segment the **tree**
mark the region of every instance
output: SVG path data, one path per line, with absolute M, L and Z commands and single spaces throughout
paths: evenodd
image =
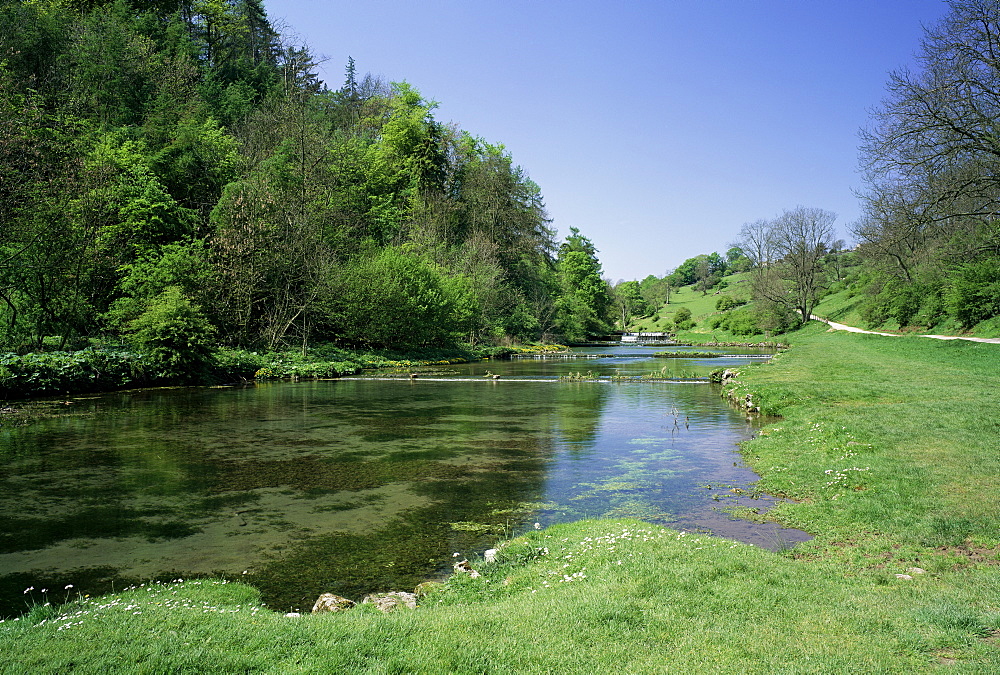
M 707 261 L 708 255 L 703 254 L 687 259 L 678 266 L 670 276 L 672 285 L 676 287 L 695 284 L 699 279 L 699 271 L 703 272 L 707 277 L 709 270 Z
M 571 228 L 570 233 L 560 247 L 556 266 L 560 289 L 556 307 L 556 327 L 569 341 L 581 341 L 592 335 L 599 335 L 608 331 L 606 316 L 612 302 L 607 282 L 601 278 L 601 266 L 596 255 L 597 251 L 590 240 L 579 233 L 578 228 Z
M 990 257 L 963 265 L 953 279 L 946 295 L 946 300 L 952 313 L 961 323 L 964 328 L 970 328 L 979 322 L 1000 314 L 1000 257 Z
M 807 321 L 826 283 L 823 260 L 832 247 L 834 240 L 833 224 L 837 215 L 824 210 L 799 206 L 770 221 L 761 220 L 745 224 L 741 230 L 740 247 L 752 263 L 751 287 L 754 297 L 799 313 Z
M 873 128 L 863 131 L 861 162 L 873 189 L 866 195 L 869 201 L 882 202 L 891 192 L 911 201 L 910 209 L 926 213 L 932 223 L 946 224 L 956 216 L 995 220 L 1000 204 L 1000 139 L 995 130 L 1000 105 L 1000 64 L 997 54 L 1000 49 L 1000 4 L 990 0 L 951 0 L 951 12 L 939 26 L 926 30 L 918 62 L 922 68 L 917 72 L 902 70 L 891 73 L 888 85 L 889 95 L 875 115 Z M 994 224 L 991 235 L 994 245 L 1000 232 Z
M 130 324 L 130 340 L 137 349 L 148 357 L 157 371 L 155 376 L 171 379 L 178 379 L 195 382 L 202 378 L 212 362 L 213 356 L 211 346 L 214 340 L 215 329 L 204 316 L 200 307 L 192 303 L 184 294 L 180 287 L 170 286 L 149 303 L 148 308 Z
M 622 330 L 627 330 L 631 318 L 635 316 L 642 316 L 650 313 L 650 306 L 641 293 L 639 281 L 622 281 L 615 286 L 613 290 L 614 299 Z
M 540 189 L 504 148 L 433 119 L 434 105 L 407 83 L 388 84 L 358 72 L 350 58 L 343 87 L 333 92 L 318 78 L 312 53 L 273 30 L 261 0 L 34 0 L 0 3 L 0 344 L 11 348 L 75 342 L 77 338 L 143 336 L 153 341 L 167 339 L 171 322 L 195 315 L 217 329 L 201 335 L 243 346 L 273 348 L 314 338 L 384 344 L 532 339 L 561 330 L 580 337 L 607 329 L 610 297 L 591 243 L 574 230 L 556 267 L 556 247 Z M 394 323 L 372 339 L 364 335 L 365 307 Z M 353 314 L 344 309 L 347 298 L 363 311 Z
M 60 70 L 64 72 L 67 102 L 73 112 L 108 126 L 121 126 L 141 122 L 147 104 L 156 89 L 156 81 L 162 70 L 152 40 L 138 33 L 133 25 L 132 12 L 125 2 L 112 2 L 79 18 L 74 27 L 72 40 L 60 60 Z
M 989 0 L 952 0 L 951 11 L 938 26 L 926 29 L 916 71 L 902 70 L 890 74 L 887 97 L 875 113 L 872 126 L 862 132 L 861 162 L 868 187 L 862 195 L 866 214 L 854 230 L 864 254 L 886 273 L 908 282 L 917 282 L 926 270 L 952 268 L 980 256 L 990 256 L 1000 252 L 1000 139 L 995 122 L 1000 114 L 1000 4 Z
M 440 269 L 403 248 L 388 247 L 372 254 L 359 256 L 337 278 L 331 298 L 331 318 L 337 335 L 353 344 L 384 347 L 406 347 L 453 341 L 463 330 L 460 320 L 468 314 L 456 311 L 456 302 L 464 293 L 460 283 L 445 283 Z
M 662 278 L 658 278 L 654 275 L 649 275 L 640 282 L 640 292 L 643 298 L 651 307 L 654 311 L 664 304 L 669 302 L 669 298 L 671 290 L 670 285 L 666 277 Z

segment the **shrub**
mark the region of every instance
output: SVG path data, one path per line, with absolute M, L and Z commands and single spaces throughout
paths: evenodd
M 170 286 L 155 298 L 141 315 L 129 324 L 131 342 L 138 351 L 148 357 L 157 377 L 191 382 L 204 379 L 213 361 L 212 345 L 215 330 L 202 313 L 200 308 L 189 300 L 178 286 Z
M 122 350 L 103 350 L 89 348 L 74 352 L 61 352 L 30 353 L 23 355 L 7 354 L 0 357 L 0 396 L 7 398 L 23 398 L 35 396 L 114 390 L 122 387 L 146 384 L 148 380 L 149 363 L 139 354 Z
M 758 322 L 758 318 L 750 309 L 740 309 L 729 312 L 726 316 L 725 326 L 729 331 L 735 335 L 754 335 L 764 333 Z
M 957 319 L 964 328 L 970 328 L 979 322 L 1000 314 L 1000 257 L 988 257 L 967 264 L 961 267 L 952 279 L 945 298 L 949 313 Z
M 448 279 L 440 268 L 404 248 L 389 248 L 373 254 L 361 255 L 352 262 L 337 281 L 329 314 L 337 336 L 354 343 L 384 347 L 405 347 L 451 342 L 469 327 L 462 324 L 475 315 L 477 309 L 468 284 L 464 280 Z
M 717 299 L 715 307 L 719 311 L 727 311 L 742 305 L 746 304 L 746 300 L 739 299 L 729 295 L 722 295 Z

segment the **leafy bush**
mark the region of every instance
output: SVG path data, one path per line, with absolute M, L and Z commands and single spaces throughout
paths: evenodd
M 729 312 L 726 316 L 724 327 L 735 335 L 753 335 L 762 334 L 763 331 L 758 322 L 758 318 L 752 310 L 748 309 L 740 309 Z
M 148 373 L 151 369 L 149 361 L 139 354 L 123 350 L 103 350 L 88 348 L 74 352 L 52 352 L 18 355 L 10 353 L 0 357 L 0 396 L 7 398 L 23 398 L 37 396 L 112 390 L 129 386 L 140 386 L 149 382 Z
M 184 381 L 198 381 L 205 377 L 213 362 L 212 343 L 216 331 L 202 313 L 200 308 L 189 300 L 178 286 L 170 286 L 154 299 L 140 316 L 129 324 L 131 342 L 139 352 L 147 355 L 159 378 Z
M 350 353 L 336 348 L 311 349 L 305 355 L 298 351 L 272 352 L 261 353 L 229 348 L 219 350 L 216 355 L 216 366 L 220 375 L 232 378 L 255 379 L 312 378 L 329 378 L 358 372 L 362 367 Z
M 863 322 L 867 328 L 871 329 L 879 327 L 889 319 L 890 315 L 890 307 L 885 299 L 878 296 L 866 298 L 860 306 L 859 312 Z
M 963 265 L 951 280 L 951 284 L 946 293 L 945 299 L 949 313 L 957 319 L 964 328 L 970 328 L 981 321 L 1000 315 L 1000 257 L 989 257 Z
M 719 311 L 727 311 L 745 303 L 741 303 L 731 296 L 727 295 L 721 295 L 716 302 L 715 308 Z
M 456 282 L 445 283 L 442 269 L 401 248 L 389 248 L 373 254 L 359 256 L 346 270 L 339 280 L 329 313 L 335 328 L 334 333 L 354 343 L 387 347 L 412 346 L 453 341 L 466 327 L 460 322 L 475 312 L 466 306 L 469 301 L 463 285 Z M 456 304 L 464 308 L 456 314 Z
M 891 313 L 901 328 L 910 325 L 913 319 L 919 311 L 925 294 L 925 289 L 918 285 L 910 285 L 898 291 L 891 305 Z

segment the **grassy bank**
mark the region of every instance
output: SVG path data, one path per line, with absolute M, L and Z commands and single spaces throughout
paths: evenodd
M 732 388 L 736 398 L 750 394 L 764 412 L 783 416 L 747 448 L 747 459 L 763 476 L 761 484 L 767 491 L 804 500 L 802 504 L 779 507 L 777 516 L 820 535 L 799 554 L 853 556 L 853 561 L 866 569 L 864 550 L 880 549 L 883 564 L 922 562 L 946 568 L 984 558 L 995 564 L 1000 540 L 1000 509 L 996 508 L 995 478 L 1000 472 L 1000 423 L 995 413 L 1000 407 L 1000 350 L 997 345 L 903 337 L 893 338 L 828 331 L 815 321 L 792 338 L 793 347 L 765 367 L 747 367 Z
M 929 317 L 926 313 L 918 313 L 913 319 L 910 325 L 900 326 L 899 322 L 891 318 L 882 323 L 873 324 L 866 320 L 863 311 L 866 296 L 852 288 L 846 288 L 826 295 L 814 310 L 814 314 L 844 324 L 882 332 L 895 332 L 909 334 L 973 335 L 987 338 L 1000 337 L 1000 317 L 995 317 L 981 322 L 969 330 L 965 329 L 955 318 L 944 316 Z
M 792 337 L 792 348 L 768 365 L 743 367 L 732 392 L 784 417 L 766 426 L 744 450 L 766 489 L 798 499 L 766 515 L 809 530 L 817 539 L 782 554 L 632 521 L 586 521 L 544 529 L 502 545 L 496 562 L 472 561 L 483 577 L 458 576 L 422 600 L 418 609 L 385 615 L 367 606 L 339 614 L 291 618 L 260 608 L 255 590 L 240 584 L 200 581 L 146 586 L 107 597 L 72 599 L 72 589 L 26 592 L 26 602 L 41 605 L 21 619 L 0 624 L 0 668 L 4 672 L 157 672 L 588 673 L 597 669 L 634 673 L 739 670 L 743 672 L 1000 672 L 1000 513 L 996 506 L 995 477 L 1000 474 L 998 421 L 1000 346 L 832 333 L 815 324 Z M 72 602 L 59 608 L 40 604 L 66 598 Z
M 803 563 L 742 544 L 674 532 L 635 521 L 584 521 L 532 533 L 501 548 L 497 562 L 476 564 L 482 577 L 459 576 L 424 598 L 419 608 L 383 615 L 366 605 L 340 614 L 290 617 L 260 609 L 254 591 L 244 585 L 202 581 L 146 586 L 96 600 L 90 599 L 0 625 L 0 660 L 7 672 L 177 672 L 511 673 L 588 673 L 598 669 L 626 673 L 715 672 L 730 668 L 744 672 L 924 672 L 957 658 L 957 672 L 981 672 L 990 664 L 1000 664 L 987 637 L 997 614 L 982 607 L 984 596 L 996 598 L 997 589 L 973 586 L 968 572 L 955 575 L 928 574 L 912 581 L 845 576 L 834 566 Z

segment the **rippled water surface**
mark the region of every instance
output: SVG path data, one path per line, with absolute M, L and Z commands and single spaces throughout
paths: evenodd
M 490 361 L 418 371 L 393 377 L 264 384 L 246 388 L 159 389 L 74 399 L 62 415 L 21 429 L 0 429 L 0 608 L 5 615 L 24 611 L 25 587 L 61 589 L 49 598 L 61 601 L 65 585 L 91 594 L 154 578 L 219 574 L 256 584 L 274 609 L 307 608 L 320 593 L 330 591 L 353 598 L 375 590 L 407 589 L 450 568 L 453 553 L 472 555 L 532 526 L 588 517 L 638 517 L 681 528 L 704 529 L 772 548 L 802 539 L 801 533 L 734 520 L 718 510 L 722 506 L 766 507 L 767 500 L 734 494 L 757 478 L 740 463 L 735 444 L 752 433 L 744 416 L 724 404 L 716 387 L 702 382 L 611 380 L 642 376 L 698 378 L 715 368 L 741 366 L 754 359 L 658 359 L 650 356 L 661 348 L 633 346 L 580 350 L 571 358 Z

